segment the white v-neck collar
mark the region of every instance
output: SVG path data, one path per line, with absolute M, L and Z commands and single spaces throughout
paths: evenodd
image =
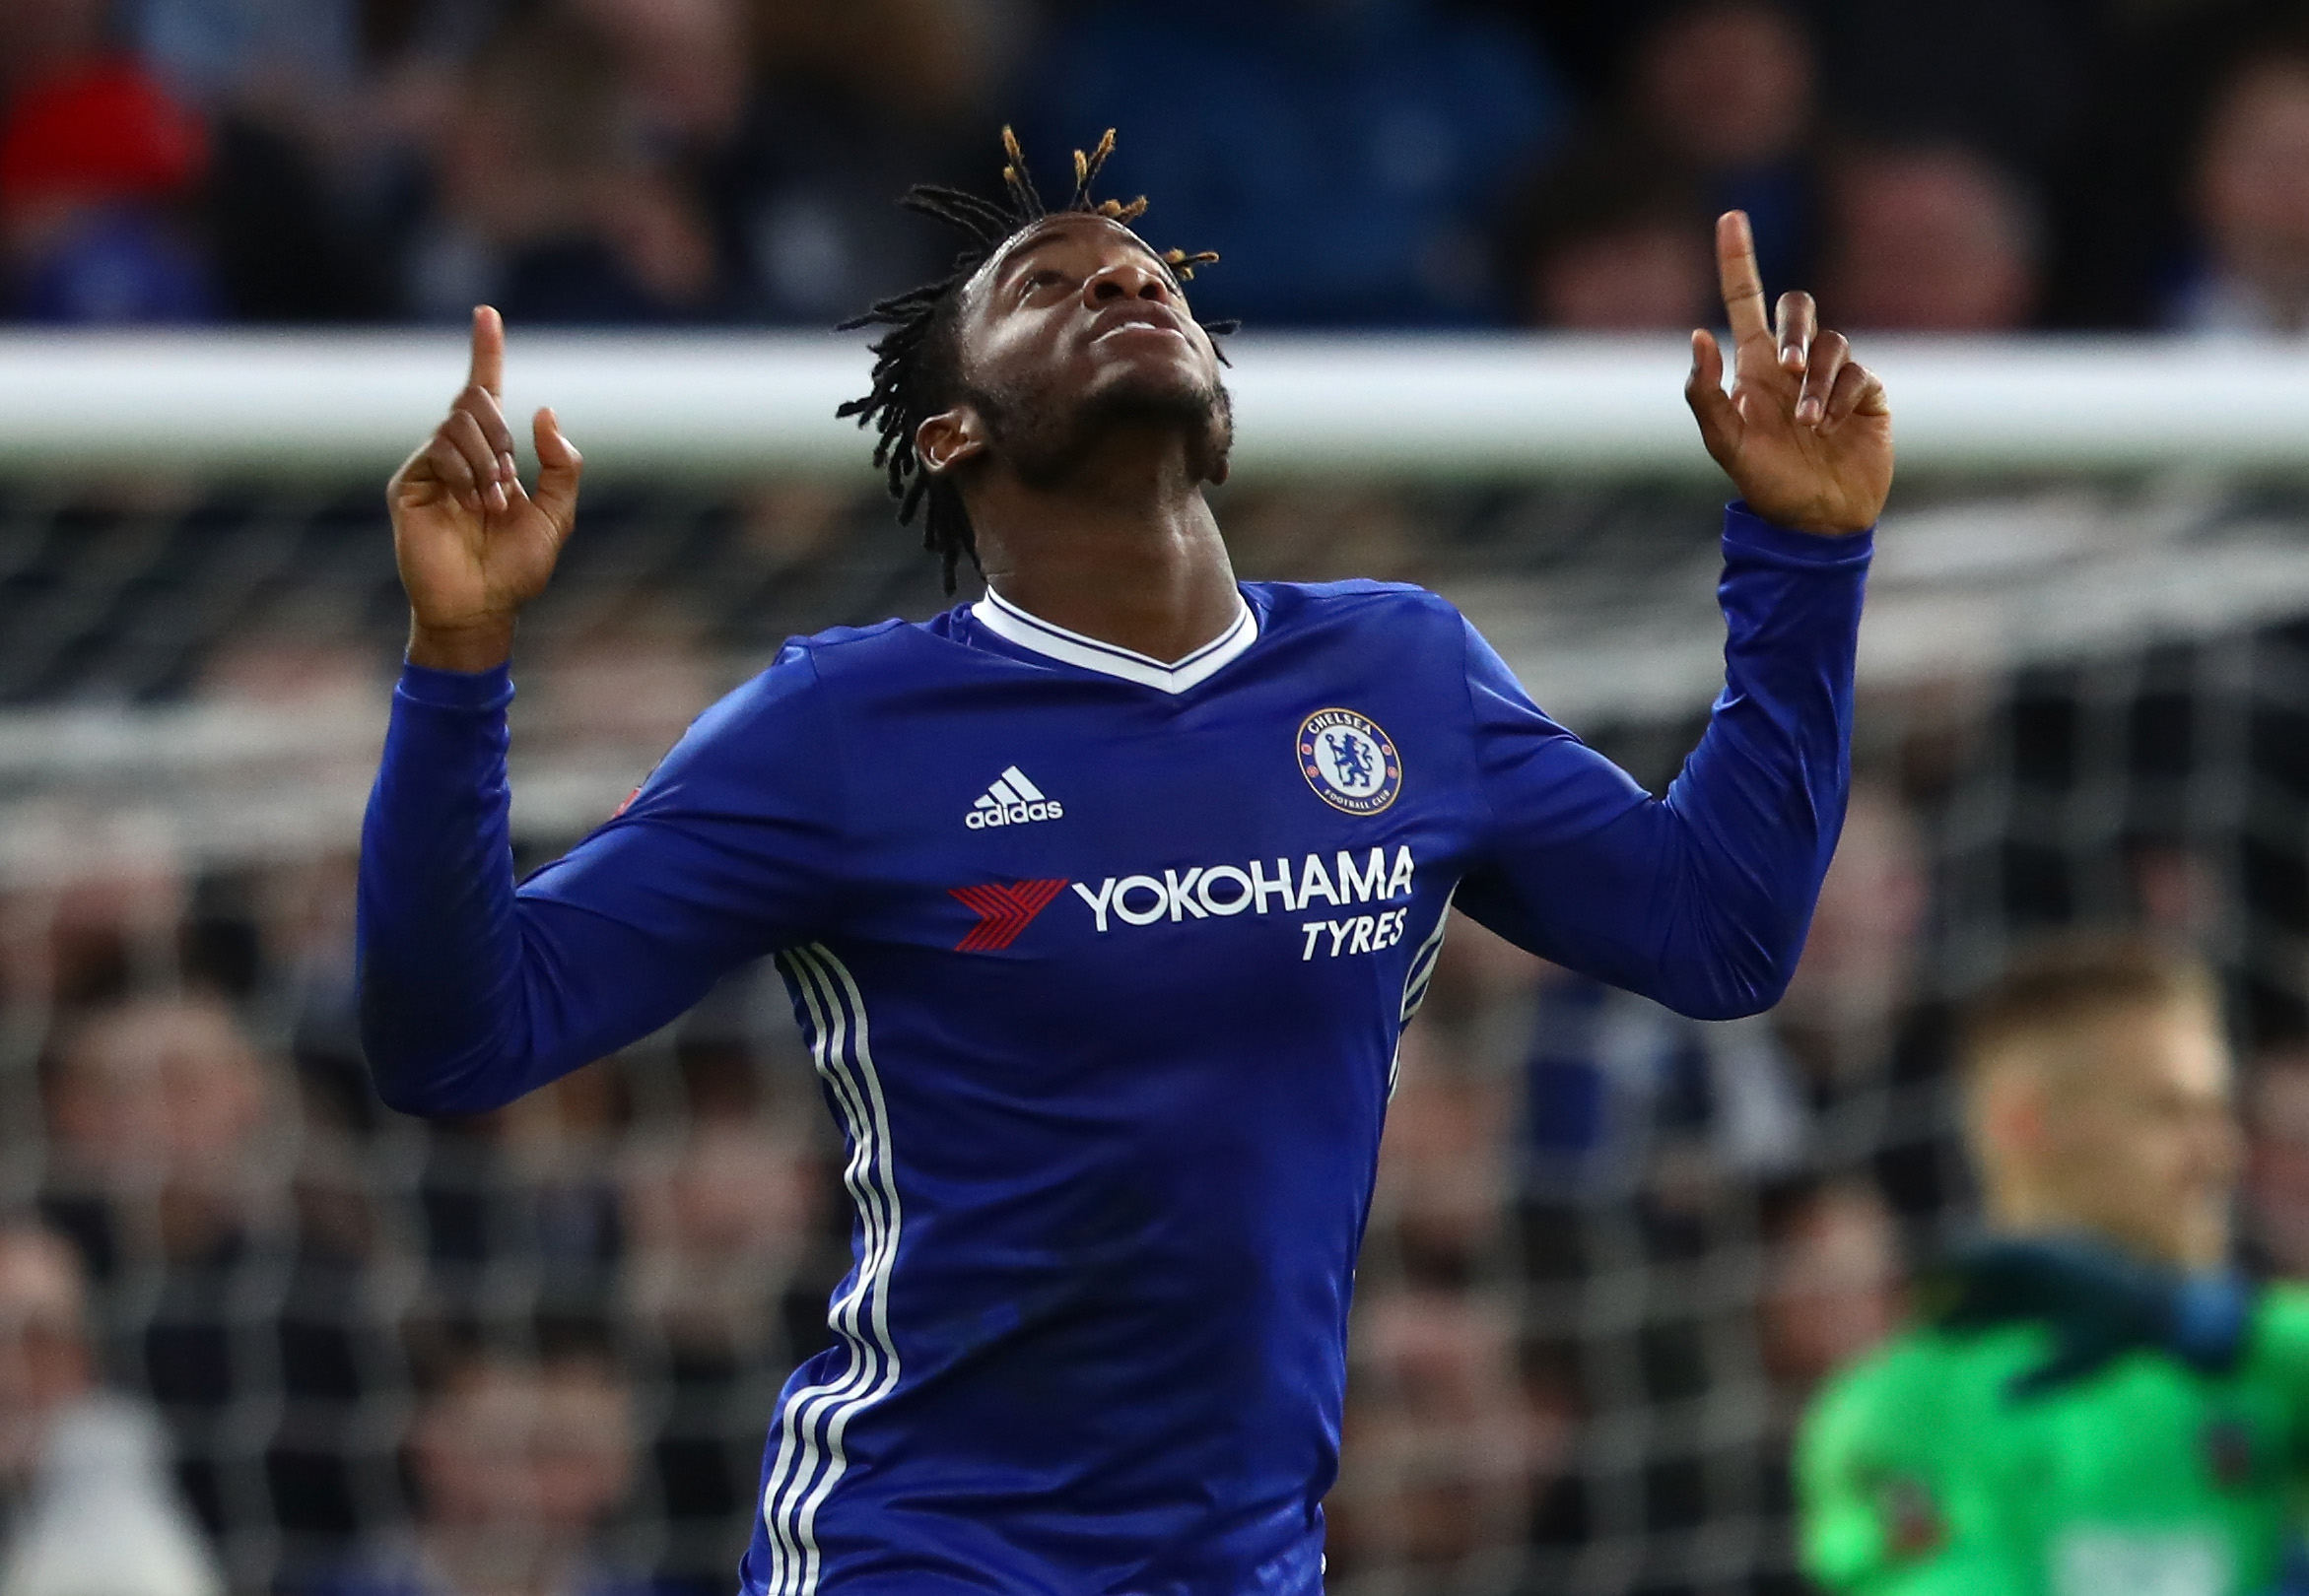
M 1238 612 L 1233 622 L 1215 638 L 1177 661 L 1170 663 L 1063 629 L 1027 613 L 991 589 L 970 609 L 975 622 L 1005 640 L 1061 662 L 1178 695 L 1203 682 L 1250 647 L 1259 632 L 1255 614 L 1238 592 Z

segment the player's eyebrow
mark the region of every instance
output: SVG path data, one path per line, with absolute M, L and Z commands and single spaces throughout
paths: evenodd
M 1032 229 L 1013 241 L 1007 250 L 990 263 L 992 269 L 987 279 L 989 285 L 1007 283 L 1043 249 L 1063 239 L 1074 229 L 1047 225 Z M 1154 264 L 1174 293 L 1184 296 L 1185 289 L 1174 268 L 1149 246 L 1132 234 L 1130 238 L 1132 248 Z

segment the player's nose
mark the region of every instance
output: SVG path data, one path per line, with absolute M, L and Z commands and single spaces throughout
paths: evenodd
M 1167 276 L 1154 261 L 1133 251 L 1110 260 L 1086 280 L 1084 292 L 1085 303 L 1096 310 L 1118 299 L 1139 299 L 1154 302 L 1170 302 L 1174 292 Z

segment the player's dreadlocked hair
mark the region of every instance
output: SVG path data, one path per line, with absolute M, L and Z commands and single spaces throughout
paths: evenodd
M 923 471 L 914 441 L 921 421 L 952 405 L 962 390 L 957 322 L 962 287 L 1008 240 L 1053 213 L 1035 185 L 1014 133 L 1005 125 L 1000 136 L 1006 159 L 1001 201 L 943 186 L 917 185 L 899 202 L 906 208 L 960 229 L 972 237 L 945 277 L 876 302 L 867 313 L 841 324 L 842 331 L 877 326 L 889 328 L 870 348 L 875 357 L 870 393 L 841 406 L 837 414 L 878 431 L 874 463 L 885 470 L 901 524 L 911 523 L 926 501 L 923 547 L 942 558 L 945 592 L 955 592 L 958 564 L 965 556 L 978 565 L 974 531 L 956 485 Z M 1146 212 L 1147 199 L 1094 201 L 1092 187 L 1115 147 L 1116 133 L 1109 128 L 1091 153 L 1075 150 L 1073 194 L 1057 211 L 1099 215 L 1126 226 Z M 1192 279 L 1195 267 L 1217 261 L 1216 253 L 1173 249 L 1160 256 L 1183 280 Z M 1214 335 L 1232 331 L 1235 323 L 1219 322 L 1205 328 Z

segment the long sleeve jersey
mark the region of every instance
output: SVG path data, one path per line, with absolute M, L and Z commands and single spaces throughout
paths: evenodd
M 388 1104 L 432 1116 L 488 1110 L 665 1025 L 738 964 L 775 957 L 847 1142 L 854 1265 L 829 1306 L 835 1345 L 792 1374 L 771 1422 L 746 1591 L 1211 1596 L 1320 1591 L 1323 1497 L 1336 1471 L 1350 1292 L 1400 1031 L 1424 996 L 1452 903 L 1530 952 L 1703 1017 L 1748 1014 L 1776 1001 L 1799 954 L 1846 802 L 1853 662 L 1869 536 L 1824 539 L 1774 528 L 1732 505 L 1724 531 L 1727 678 L 1707 734 L 1659 800 L 1544 714 L 1452 605 L 1407 585 L 1245 583 L 1235 626 L 1192 656 L 1166 664 L 1048 625 L 991 595 L 923 623 L 836 630 L 787 644 L 767 670 L 705 713 L 619 815 L 517 887 L 509 859 L 505 673 L 404 672 L 364 834 L 360 910 L 363 1024 L 374 1081 Z
M 2233 1367 L 2195 1368 L 2162 1347 L 2134 1347 L 2088 1375 L 2031 1394 L 2012 1384 L 2055 1354 L 2049 1327 L 2024 1321 L 1963 1331 L 1933 1324 L 1914 1328 L 1836 1378 L 1807 1413 L 1797 1456 L 1803 1565 L 1822 1590 L 1840 1596 L 2262 1596 L 2299 1588 L 2282 1577 L 2286 1551 L 2298 1535 L 2303 1488 L 2309 1485 L 2309 1289 L 2283 1284 L 2262 1294 Z

